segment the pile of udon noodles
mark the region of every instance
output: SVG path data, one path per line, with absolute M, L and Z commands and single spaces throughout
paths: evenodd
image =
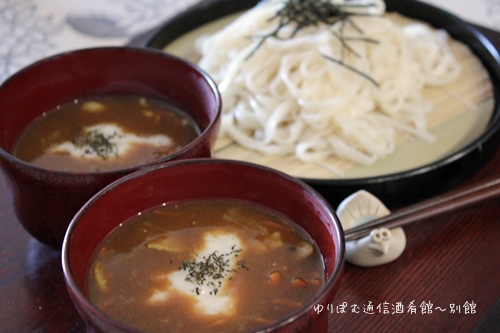
M 455 80 L 460 74 L 462 68 L 448 48 L 448 34 L 444 31 L 432 29 L 426 25 L 417 23 L 402 27 L 381 14 L 386 10 L 383 2 L 375 0 L 377 12 L 370 15 L 350 16 L 356 26 L 346 23 L 340 32 L 341 24 L 312 26 L 302 30 L 291 39 L 268 38 L 256 49 L 261 37 L 276 29 L 278 21 L 270 20 L 283 5 L 283 0 L 262 2 L 213 35 L 201 37 L 196 46 L 201 54 L 199 66 L 209 73 L 219 86 L 223 102 L 223 115 L 220 135 L 227 135 L 240 145 L 267 154 L 294 154 L 302 161 L 319 161 L 333 155 L 364 165 L 369 165 L 395 151 L 395 133 L 431 142 L 436 138 L 427 130 L 426 116 L 433 108 L 432 103 L 422 97 L 421 91 L 426 86 L 445 85 Z M 291 25 L 280 32 L 280 36 L 285 37 L 290 35 L 295 26 Z M 344 59 L 344 64 L 357 70 L 353 70 L 329 59 Z M 372 40 L 377 43 L 365 41 L 360 38 Z M 341 33 L 347 38 L 337 38 Z M 343 42 L 354 52 L 348 51 Z

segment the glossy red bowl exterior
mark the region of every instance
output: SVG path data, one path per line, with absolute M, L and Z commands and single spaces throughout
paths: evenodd
M 105 237 L 121 223 L 143 211 L 169 202 L 213 198 L 229 198 L 241 200 L 266 207 L 285 215 L 305 229 L 318 245 L 323 256 L 326 274 L 326 282 L 316 296 L 308 302 L 299 310 L 288 317 L 254 332 L 312 332 L 316 333 L 327 332 L 328 324 L 327 306 L 331 303 L 337 291 L 344 263 L 344 236 L 340 222 L 328 202 L 310 187 L 301 181 L 272 169 L 243 162 L 214 159 L 197 159 L 169 163 L 145 169 L 124 177 L 108 186 L 91 199 L 76 215 L 69 227 L 64 241 L 62 253 L 62 262 L 65 279 L 69 292 L 76 307 L 86 323 L 89 332 L 139 332 L 134 329 L 116 322 L 90 303 L 86 296 L 86 285 L 88 266 L 96 248 Z
M 8 190 L 18 218 L 25 229 L 41 242 L 60 249 L 66 229 L 72 218 L 85 202 L 106 185 L 123 176 L 144 167 L 173 160 L 211 156 L 211 148 L 215 142 L 220 123 L 221 100 L 217 87 L 207 75 L 195 66 L 163 52 L 136 48 L 111 47 L 80 50 L 51 57 L 40 61 L 17 73 L 0 86 L 0 166 L 6 178 Z M 44 112 L 79 98 L 111 95 L 139 95 L 171 103 L 191 115 L 200 128 L 202 135 L 179 151 L 153 163 L 116 171 L 93 173 L 65 172 L 40 168 L 13 157 L 11 153 L 17 139 L 25 127 Z

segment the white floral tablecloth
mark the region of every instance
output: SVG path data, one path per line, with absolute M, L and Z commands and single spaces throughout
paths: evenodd
M 449 12 L 460 17 L 465 20 L 475 24 L 489 28 L 500 32 L 500 0 L 421 0 L 435 6 L 440 7 Z
M 58 53 L 80 48 L 99 46 L 125 45 L 135 36 L 155 27 L 175 14 L 200 1 L 201 0 L 0 0 L 0 83 L 24 66 L 40 59 Z M 423 0 L 435 5 L 440 6 L 468 20 L 500 31 L 500 0 Z
M 0 0 L 0 83 L 8 77 L 23 67 L 39 59 L 62 52 L 86 47 L 124 45 L 128 43 L 134 36 L 154 28 L 173 15 L 200 1 L 198 0 Z

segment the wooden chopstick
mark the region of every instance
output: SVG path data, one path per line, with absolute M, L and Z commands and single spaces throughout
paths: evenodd
M 399 227 L 465 207 L 479 202 L 485 200 L 500 196 L 500 175 L 487 180 L 479 182 L 465 188 L 432 198 L 396 211 L 389 215 L 346 230 L 344 232 L 346 241 L 350 241 L 358 239 L 370 234 L 373 229 L 385 227 L 389 229 Z

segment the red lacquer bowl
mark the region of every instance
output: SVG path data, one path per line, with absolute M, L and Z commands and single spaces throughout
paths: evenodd
M 124 177 L 108 186 L 96 195 L 76 214 L 67 231 L 62 249 L 62 262 L 65 279 L 69 292 L 76 307 L 86 324 L 89 332 L 139 332 L 115 321 L 91 304 L 86 295 L 86 279 L 89 263 L 96 248 L 105 237 L 121 223 L 141 212 L 165 203 L 176 201 L 215 198 L 228 198 L 242 200 L 264 206 L 284 215 L 304 228 L 317 243 L 323 256 L 326 274 L 326 282 L 316 296 L 305 304 L 300 310 L 277 322 L 254 332 L 294 332 L 313 333 L 328 332 L 328 316 L 327 305 L 331 304 L 339 286 L 341 274 L 344 263 L 344 236 L 340 222 L 328 202 L 314 190 L 303 182 L 272 169 L 243 162 L 214 159 L 198 159 L 173 162 L 145 169 Z
M 221 102 L 219 93 L 213 81 L 203 72 L 193 65 L 160 51 L 120 47 L 111 47 L 80 50 L 51 57 L 40 61 L 15 74 L 0 87 L 0 166 L 6 177 L 8 190 L 18 218 L 25 229 L 41 242 L 60 249 L 66 229 L 73 216 L 87 200 L 106 185 L 123 176 L 144 167 L 169 161 L 188 158 L 209 157 L 220 125 Z M 201 135 L 184 148 L 153 163 L 116 171 L 87 173 L 66 172 L 41 168 L 17 159 L 11 155 L 15 143 L 25 127 L 44 112 L 79 98 L 110 95 L 139 95 L 171 103 L 191 115 L 201 129 Z

